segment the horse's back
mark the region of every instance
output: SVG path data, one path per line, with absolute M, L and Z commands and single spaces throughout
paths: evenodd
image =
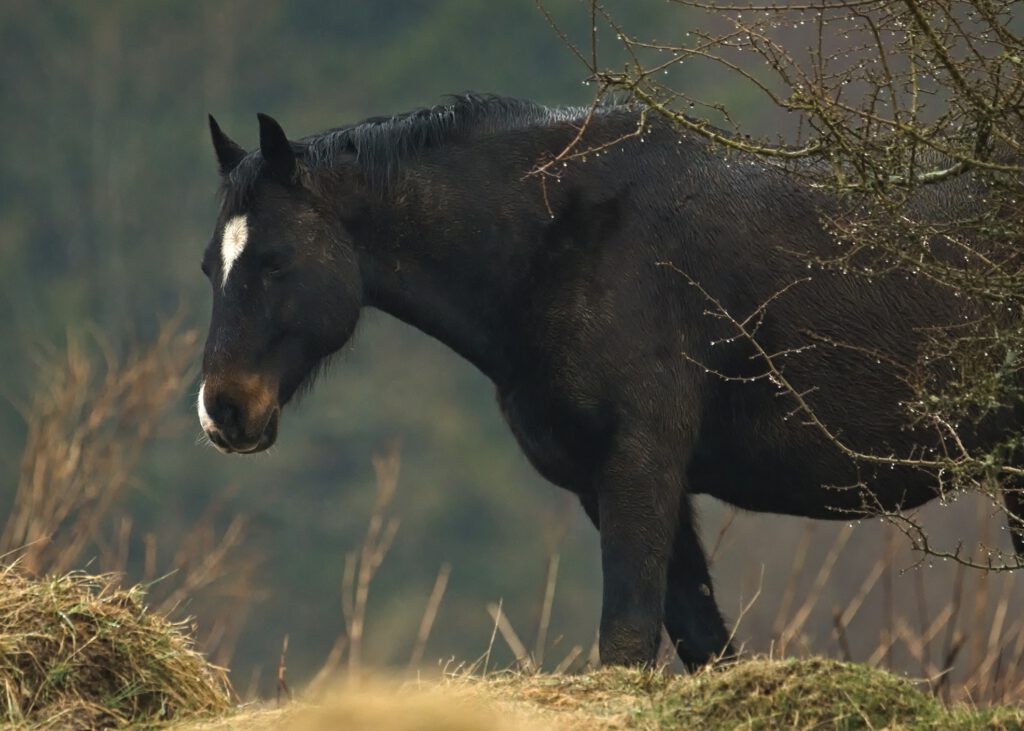
M 692 425 L 697 435 L 691 451 L 689 473 L 692 491 L 707 492 L 745 508 L 826 517 L 844 517 L 841 511 L 865 507 L 862 492 L 838 488 L 868 483 L 883 508 L 918 504 L 935 495 L 925 474 L 856 465 L 798 410 L 796 401 L 764 377 L 767 366 L 724 313 L 741 322 L 766 303 L 754 337 L 766 353 L 779 354 L 774 362 L 837 439 L 854 449 L 869 454 L 904 456 L 928 437 L 905 428 L 907 416 L 902 404 L 914 395 L 893 361 L 912 367 L 925 346 L 927 329 L 952 325 L 964 318 L 960 302 L 923 278 L 899 271 L 868 279 L 833 267 L 815 266 L 814 259 L 835 257 L 837 246 L 820 221 L 830 204 L 826 197 L 777 168 L 743 158 L 728 159 L 691 138 L 682 144 L 653 138 L 638 147 L 638 157 L 619 167 L 615 179 L 622 211 L 620 226 L 604 247 L 603 297 L 618 314 L 623 342 L 632 344 L 606 389 L 637 401 L 639 416 Z M 934 206 L 970 199 L 963 192 L 952 190 L 936 195 Z

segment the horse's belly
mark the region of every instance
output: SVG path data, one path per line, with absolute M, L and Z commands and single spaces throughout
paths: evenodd
M 910 469 L 856 465 L 833 446 L 797 437 L 783 449 L 772 449 L 771 445 L 743 444 L 731 445 L 723 444 L 712 450 L 698 450 L 688 472 L 691 491 L 710 495 L 745 510 L 776 513 L 824 519 L 848 519 L 855 514 L 913 508 L 930 500 L 936 496 L 933 482 L 925 473 Z

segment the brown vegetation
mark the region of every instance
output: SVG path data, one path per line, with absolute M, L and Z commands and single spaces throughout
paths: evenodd
M 41 360 L 39 388 L 30 402 L 21 406 L 26 418 L 27 436 L 10 514 L 0 536 L 0 550 L 6 565 L 16 561 L 18 576 L 53 577 L 90 566 L 113 575 L 127 575 L 131 558 L 142 567 L 138 577 L 148 583 L 147 599 L 158 616 L 172 615 L 186 602 L 215 591 L 220 597 L 221 615 L 203 628 L 202 649 L 226 663 L 246 615 L 240 608 L 259 598 L 250 581 L 255 559 L 237 554 L 247 522 L 241 515 L 221 520 L 230 492 L 215 496 L 196 521 L 162 554 L 155 533 L 135 538 L 132 518 L 123 501 L 138 484 L 138 467 L 151 443 L 181 430 L 172 413 L 188 386 L 197 356 L 198 334 L 182 327 L 181 317 L 164 321 L 153 339 L 120 355 L 102 336 L 69 338 L 66 348 Z M 142 556 L 130 556 L 132 546 L 141 547 Z M 103 578 L 104 586 L 116 583 L 113 578 Z
M 225 670 L 212 666 L 194 649 L 188 625 L 168 621 L 147 609 L 141 588 L 119 589 L 117 577 L 73 573 L 40 581 L 28 577 L 15 565 L 0 570 L 0 684 L 2 688 L 2 718 L 5 723 L 34 728 L 91 729 L 223 713 L 231 707 L 231 696 Z

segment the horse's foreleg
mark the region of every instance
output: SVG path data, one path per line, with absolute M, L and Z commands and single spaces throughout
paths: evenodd
M 669 566 L 665 611 L 665 626 L 678 655 L 688 669 L 692 670 L 720 656 L 724 657 L 733 655 L 725 625 L 716 604 L 706 559 L 698 537 L 688 499 L 684 497 Z
M 603 581 L 603 597 L 599 644 L 601 660 L 605 664 L 636 665 L 654 665 L 658 649 L 664 613 L 667 569 L 678 515 L 681 480 L 675 469 L 654 459 L 642 443 L 626 443 L 606 460 L 597 488 L 597 522 L 600 527 Z

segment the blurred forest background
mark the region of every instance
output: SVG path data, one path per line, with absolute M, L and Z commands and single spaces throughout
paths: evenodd
M 530 98 L 549 105 L 586 104 L 592 97 L 581 66 L 530 0 L 380 0 L 358 3 L 270 0 L 197 3 L 55 2 L 12 0 L 0 12 L 0 116 L 3 120 L 0 193 L 0 510 L 10 511 L 26 438 L 24 406 L 38 387 L 46 353 L 94 332 L 115 351 L 154 337 L 161 320 L 178 311 L 204 335 L 210 296 L 198 263 L 215 218 L 217 177 L 206 125 L 208 112 L 241 144 L 256 145 L 256 111 L 272 113 L 293 137 L 442 100 L 442 94 L 470 90 Z M 229 458 L 196 444 L 195 379 L 181 392 L 163 434 L 145 449 L 134 487 L 116 509 L 133 521 L 126 540 L 128 581 L 139 581 L 175 552 L 196 523 L 209 514 L 222 532 L 236 515 L 248 516 L 243 540 L 234 550 L 247 582 L 215 583 L 183 601 L 176 612 L 194 616 L 216 659 L 230 664 L 236 686 L 270 692 L 284 634 L 289 635 L 288 678 L 299 685 L 321 666 L 344 627 L 340 596 L 346 553 L 360 546 L 374 499 L 373 455 L 400 439 L 402 467 L 392 513 L 401 521 L 392 546 L 374 580 L 368 605 L 365 660 L 376 665 L 405 665 L 439 566 L 450 563 L 451 577 L 423 660 L 474 660 L 487 649 L 494 623 L 485 606 L 500 599 L 513 626 L 532 643 L 552 554 L 561 557 L 549 636 L 552 665 L 577 645 L 590 649 L 596 630 L 601 596 L 597 537 L 577 504 L 534 474 L 501 420 L 489 382 L 439 344 L 380 313 L 367 313 L 347 353 L 305 402 L 285 413 L 279 445 L 268 455 Z M 824 524 L 774 516 L 732 515 L 726 507 L 711 501 L 699 503 L 721 605 L 731 617 L 761 588 L 737 635 L 750 648 L 764 652 L 805 604 L 809 615 L 791 632 L 788 648 L 867 658 L 900 627 L 896 617 L 926 628 L 959 588 L 978 634 L 972 662 L 984 662 L 986 643 L 1018 637 L 1024 596 L 1012 581 L 956 572 L 950 565 L 902 572 L 915 561 L 882 525 Z M 775 110 L 761 109 L 725 76 L 689 73 L 685 66 L 673 71 L 676 86 L 729 105 L 735 115 L 768 131 L 784 123 Z M 1004 546 L 1008 539 L 977 503 L 929 507 L 922 519 L 938 538 L 976 542 L 984 532 Z M 634 33 L 673 39 L 686 32 L 688 13 L 669 3 L 621 1 L 608 7 Z M 574 39 L 590 36 L 586 2 L 546 0 L 545 7 Z M 914 668 L 910 642 L 872 659 Z M 864 597 L 838 633 L 835 614 Z M 512 656 L 499 643 L 492 663 L 507 664 Z M 988 636 L 1002 604 L 999 638 Z

